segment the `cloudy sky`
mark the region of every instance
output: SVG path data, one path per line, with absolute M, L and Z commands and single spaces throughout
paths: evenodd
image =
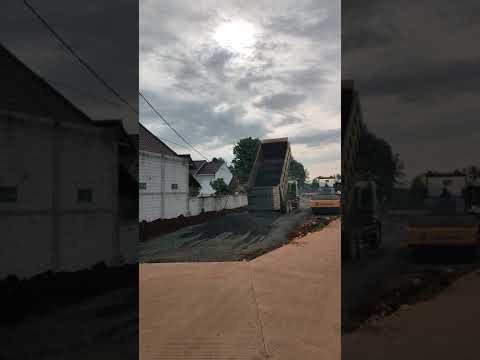
M 478 93 L 480 89 L 480 48 L 477 44 L 480 37 L 480 2 L 471 0 L 458 2 L 443 0 L 421 0 L 407 6 L 402 2 L 371 0 L 367 4 L 352 0 L 343 0 L 342 8 L 342 77 L 354 79 L 359 90 L 366 124 L 371 130 L 391 143 L 394 151 L 399 153 L 405 163 L 407 176 L 411 177 L 427 170 L 448 171 L 470 165 L 480 166 L 479 150 L 480 130 Z
M 231 161 L 233 144 L 243 137 L 271 138 L 288 136 L 292 144 L 293 156 L 304 164 L 313 176 L 340 172 L 340 2 L 334 0 L 288 1 L 284 0 L 276 1 L 242 0 L 238 1 L 140 0 L 140 89 L 177 130 L 209 157 L 219 156 Z M 180 153 L 190 152 L 195 159 L 200 157 L 193 150 L 180 147 L 182 141 L 156 117 L 152 111 L 140 100 L 140 121 L 161 138 L 172 141 L 167 144 Z
M 43 1 L 39 0 L 28 0 L 42 16 L 76 51 L 92 67 L 119 93 L 131 104 L 138 107 L 138 2 L 131 0 L 84 0 L 77 2 L 58 0 Z M 137 132 L 138 116 L 122 103 L 108 90 L 87 72 L 71 55 L 67 53 L 57 41 L 20 0 L 3 0 L 0 15 L 0 43 L 94 120 L 111 119 L 122 119 L 128 132 Z

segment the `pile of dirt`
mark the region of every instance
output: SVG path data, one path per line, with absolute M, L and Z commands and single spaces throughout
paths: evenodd
M 251 233 L 251 236 L 265 235 L 269 233 L 275 220 L 280 216 L 275 213 L 250 213 L 245 211 L 240 213 L 230 214 L 213 218 L 207 222 L 194 228 L 192 232 L 184 234 L 184 237 L 188 237 L 193 235 L 201 233 L 203 238 L 211 238 L 224 233 L 243 234 Z
M 211 212 L 205 212 L 195 216 L 186 217 L 182 215 L 172 219 L 159 219 L 149 222 L 144 221 L 140 223 L 140 240 L 145 241 L 151 238 L 166 234 L 171 233 L 183 228 L 203 223 L 213 218 L 225 216 L 227 214 L 235 213 L 246 210 L 243 208 L 238 208 L 236 209 L 225 209 L 218 212 L 213 211 Z
M 474 267 L 464 267 L 460 268 L 448 267 L 433 268 L 405 274 L 401 274 L 394 278 L 390 278 L 374 293 L 364 302 L 350 311 L 349 316 L 350 320 L 348 324 L 343 324 L 342 328 L 342 332 L 347 333 L 351 332 L 366 324 L 373 323 L 398 311 L 407 309 L 417 303 L 431 299 L 437 295 L 459 278 L 474 270 Z
M 313 232 L 317 231 L 321 229 L 330 223 L 335 217 L 322 216 L 324 217 L 318 216 L 313 216 L 308 219 L 299 227 L 295 229 L 288 234 L 288 239 L 291 240 L 305 236 Z

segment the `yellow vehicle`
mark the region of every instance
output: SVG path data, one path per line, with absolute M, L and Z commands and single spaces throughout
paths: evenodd
M 406 242 L 409 247 L 413 249 L 417 249 L 423 247 L 460 247 L 477 248 L 479 241 L 479 220 L 472 210 L 474 204 L 466 204 L 465 194 L 464 190 L 466 182 L 465 176 L 457 174 L 430 174 L 426 176 L 427 194 L 427 198 L 425 199 L 426 211 L 424 215 L 416 216 L 409 220 Z
M 335 215 L 340 213 L 341 206 L 340 203 L 340 194 L 333 192 L 325 192 L 321 193 L 318 193 L 313 196 L 309 203 L 311 209 L 314 214 Z
M 432 246 L 443 246 L 476 247 L 478 243 L 478 221 L 475 216 L 471 215 L 438 215 L 440 216 L 431 215 L 418 217 L 411 220 L 408 226 L 407 246 L 414 248 Z

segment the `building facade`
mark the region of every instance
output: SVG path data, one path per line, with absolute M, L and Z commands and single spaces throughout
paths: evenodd
M 189 190 L 189 161 L 187 157 L 178 155 L 164 143 L 142 125 L 140 123 L 139 128 L 139 220 L 152 221 L 158 219 L 165 219 L 174 218 L 187 213 Z
M 0 254 L 0 278 L 9 275 L 28 277 L 47 271 L 79 270 L 103 261 L 111 265 L 119 264 L 122 260 L 122 247 L 119 234 L 118 181 L 119 149 L 124 140 L 119 134 L 116 126 L 106 126 L 90 119 L 47 83 L 29 69 L 7 50 L 0 46 L 0 71 L 3 75 L 0 100 L 0 235 L 2 244 Z
M 362 117 L 362 114 L 358 92 L 355 90 L 353 81 L 349 80 L 342 80 L 341 89 L 342 104 L 341 105 L 341 143 L 342 170 L 341 183 L 342 195 L 341 199 L 342 205 L 342 257 L 348 257 L 349 253 L 351 237 L 351 232 L 356 215 L 353 210 L 353 195 L 355 182 L 359 180 L 359 163 L 358 159 L 360 147 L 360 141 L 363 134 L 366 130 Z

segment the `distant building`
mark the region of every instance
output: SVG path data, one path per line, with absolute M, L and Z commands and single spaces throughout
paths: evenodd
M 94 122 L 0 44 L 0 74 L 2 81 L 0 101 L 0 278 L 10 274 L 22 277 L 27 277 L 47 271 L 76 270 L 88 267 L 102 261 L 114 265 L 122 262 L 123 250 L 119 232 L 120 213 L 119 170 L 122 156 L 134 153 L 131 142 L 118 121 Z
M 326 188 L 331 188 L 336 189 L 338 183 L 340 183 L 340 180 L 335 177 L 316 177 L 318 178 L 314 178 L 318 181 L 319 187 L 319 189 Z
M 189 169 L 189 196 L 191 197 L 195 197 L 199 195 L 201 187 L 200 183 L 197 181 L 193 174 L 195 173 L 196 169 L 195 163 L 189 154 L 181 154 L 183 155 L 178 155 L 184 158 L 188 161 Z
M 211 186 L 210 183 L 215 180 L 222 178 L 226 184 L 229 185 L 233 178 L 231 171 L 223 160 L 215 159 L 215 158 L 211 161 L 194 161 L 195 168 L 193 174 L 193 175 L 201 185 L 200 194 L 202 196 L 214 195 L 215 191 Z
M 153 221 L 160 218 L 163 219 L 174 218 L 187 213 L 189 192 L 191 191 L 189 186 L 190 168 L 193 165 L 190 157 L 186 155 L 179 155 L 143 126 L 139 123 L 139 220 Z

